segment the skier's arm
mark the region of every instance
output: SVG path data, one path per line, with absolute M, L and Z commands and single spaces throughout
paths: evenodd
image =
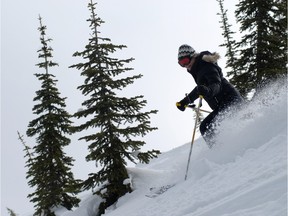
M 199 96 L 199 94 L 196 86 L 188 95 L 187 97 L 189 101 L 189 103 L 193 103 Z
M 218 72 L 215 68 L 211 67 L 209 69 L 207 68 L 205 76 L 206 77 L 207 85 L 205 86 L 200 86 L 198 87 L 198 91 L 201 95 L 203 92 L 205 97 L 211 98 L 218 94 L 221 90 L 221 78 Z

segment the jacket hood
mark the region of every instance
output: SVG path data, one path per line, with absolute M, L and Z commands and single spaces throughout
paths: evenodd
M 217 63 L 217 62 L 220 58 L 220 57 L 219 53 L 216 52 L 207 54 L 206 53 L 202 56 L 202 60 L 203 60 L 210 63 Z
M 216 52 L 210 53 L 212 52 L 206 51 L 204 51 L 200 53 L 196 53 L 196 61 L 192 66 L 189 70 L 188 68 L 187 71 L 195 78 L 196 75 L 203 65 L 204 64 L 205 66 L 205 62 L 211 63 L 216 67 L 219 72 L 223 76 L 221 69 L 218 65 L 217 62 L 220 58 L 220 54 Z

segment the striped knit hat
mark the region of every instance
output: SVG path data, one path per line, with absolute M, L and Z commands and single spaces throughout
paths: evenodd
M 190 46 L 186 44 L 184 44 L 180 46 L 178 50 L 178 60 L 183 59 L 185 57 L 192 57 L 195 52 L 195 50 Z

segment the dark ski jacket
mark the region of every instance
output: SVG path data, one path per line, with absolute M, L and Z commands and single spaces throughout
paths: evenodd
M 203 85 L 209 89 L 208 94 L 204 96 L 205 100 L 211 108 L 212 110 L 225 108 L 230 105 L 234 103 L 242 102 L 243 100 L 240 94 L 223 76 L 221 68 L 217 65 L 217 61 L 220 57 L 218 53 L 212 53 L 205 51 L 197 55 L 196 59 L 191 69 L 192 70 L 187 70 L 193 77 L 197 85 L 188 95 L 184 100 L 189 103 L 193 103 L 199 96 L 197 86 Z

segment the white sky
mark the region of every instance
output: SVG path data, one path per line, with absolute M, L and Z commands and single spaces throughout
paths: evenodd
M 106 0 L 98 0 L 97 14 L 105 21 L 100 30 L 101 36 L 110 38 L 114 44 L 125 44 L 128 48 L 118 53 L 119 57 L 124 59 L 134 57 L 135 61 L 129 66 L 134 68 L 134 74 L 144 74 L 143 78 L 136 80 L 134 84 L 126 90 L 129 96 L 142 95 L 148 101 L 147 110 L 156 109 L 160 111 L 157 115 L 151 116 L 152 125 L 160 129 L 151 133 L 145 138 L 147 144 L 144 149 L 158 149 L 162 151 L 166 151 L 191 141 L 192 132 L 194 124 L 192 111 L 180 112 L 174 104 L 181 99 L 194 88 L 195 84 L 191 76 L 177 64 L 177 52 L 180 45 L 186 43 L 191 45 L 197 51 L 218 51 L 223 57 L 219 64 L 225 72 L 225 48 L 219 47 L 223 42 L 219 21 L 220 17 L 216 15 L 219 11 L 218 1 L 214 0 L 168 0 L 147 0 L 143 1 L 127 0 L 118 1 Z M 71 56 L 76 51 L 82 51 L 88 40 L 90 31 L 87 20 L 90 15 L 87 7 L 88 1 L 64 0 L 49 0 L 44 1 L 34 0 L 25 1 L 19 0 L 1 0 L 1 199 L 1 216 L 9 215 L 5 212 L 7 206 L 20 215 L 33 211 L 33 206 L 26 197 L 32 191 L 27 187 L 25 162 L 23 148 L 17 137 L 17 131 L 24 135 L 28 145 L 34 146 L 34 139 L 28 139 L 25 134 L 29 121 L 36 119 L 32 112 L 34 94 L 40 87 L 40 83 L 33 74 L 41 71 L 35 66 L 39 61 L 37 51 L 40 47 L 38 14 L 42 16 L 43 24 L 47 26 L 47 35 L 54 40 L 50 44 L 54 51 L 54 62 L 59 63 L 59 67 L 51 71 L 59 81 L 57 85 L 62 97 L 66 97 L 67 110 L 72 114 L 80 108 L 83 101 L 82 95 L 76 88 L 83 82 L 79 71 L 67 68 L 71 65 L 82 61 Z M 77 140 L 82 134 L 77 134 L 72 137 L 72 142 L 68 149 L 68 154 L 76 159 L 75 165 L 73 169 L 75 177 L 85 179 L 89 172 L 95 172 L 94 164 L 85 162 L 85 157 L 88 153 L 86 144 Z M 236 0 L 224 2 L 234 23 L 233 13 Z

